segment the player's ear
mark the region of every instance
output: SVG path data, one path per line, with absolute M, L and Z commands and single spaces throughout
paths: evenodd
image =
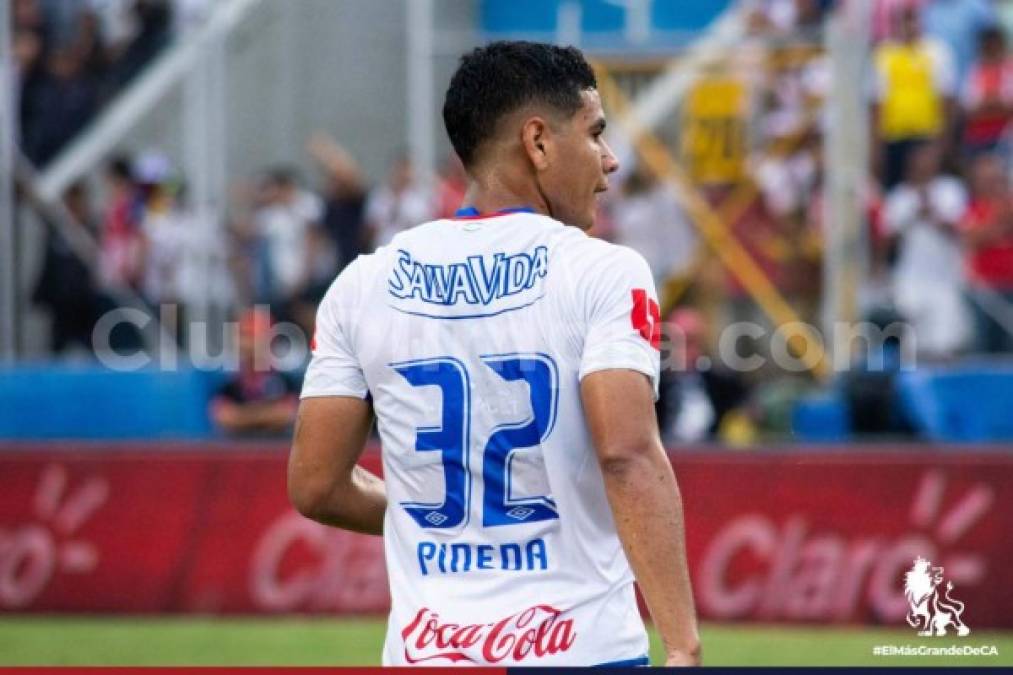
M 549 126 L 543 118 L 534 115 L 526 120 L 521 131 L 521 139 L 524 150 L 536 171 L 545 171 L 549 165 L 549 156 L 548 152 L 550 141 L 549 137 L 550 133 Z

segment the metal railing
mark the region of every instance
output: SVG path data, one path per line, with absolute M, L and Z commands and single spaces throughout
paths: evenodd
M 25 204 L 56 230 L 76 255 L 94 272 L 98 263 L 98 243 L 63 205 L 64 191 L 94 171 L 123 141 L 139 123 L 152 113 L 173 91 L 183 87 L 183 157 L 195 215 L 206 227 L 223 227 L 227 191 L 225 109 L 225 43 L 228 37 L 263 0 L 229 0 L 216 3 L 207 21 L 183 35 L 128 85 L 72 143 L 40 173 L 18 152 L 16 144 L 14 95 L 0 96 L 0 302 L 0 360 L 13 361 L 17 355 L 18 293 L 18 253 L 16 243 L 15 183 Z M 8 0 L 0 0 L 0 92 L 14 92 Z M 141 298 L 129 288 L 110 289 L 113 298 L 123 306 L 147 310 Z M 148 338 L 149 348 L 154 348 L 156 335 L 162 349 L 176 346 L 154 319 Z M 207 307 L 190 308 L 195 319 L 205 318 Z

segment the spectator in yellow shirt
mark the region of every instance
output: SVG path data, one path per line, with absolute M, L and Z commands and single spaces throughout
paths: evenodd
M 916 8 L 908 6 L 898 11 L 896 37 L 879 45 L 874 53 L 875 80 L 873 126 L 876 142 L 873 155 L 881 166 L 880 176 L 888 190 L 902 179 L 908 156 L 912 148 L 926 140 L 949 140 L 956 87 L 954 65 L 951 51 L 945 44 L 923 35 L 919 13 Z

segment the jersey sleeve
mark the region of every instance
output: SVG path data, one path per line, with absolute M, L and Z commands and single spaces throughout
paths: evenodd
M 351 337 L 358 311 L 357 307 L 358 285 L 357 263 L 352 263 L 342 273 L 328 291 L 318 309 L 315 334 L 311 344 L 312 356 L 302 387 L 301 398 L 332 396 L 345 396 L 365 399 L 369 392 L 363 371 L 353 349 Z
M 612 369 L 631 369 L 649 376 L 657 399 L 660 373 L 660 345 L 661 331 L 660 310 L 650 268 L 641 255 L 625 247 L 609 246 L 603 255 L 597 255 L 587 266 L 583 282 L 577 289 L 586 323 L 586 331 L 579 369 L 580 380 L 590 373 Z

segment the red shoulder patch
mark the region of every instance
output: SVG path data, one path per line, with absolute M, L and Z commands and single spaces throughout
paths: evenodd
M 650 343 L 653 348 L 660 349 L 661 333 L 660 307 L 656 301 L 648 295 L 645 289 L 632 289 L 633 306 L 631 316 L 631 323 L 644 339 Z

